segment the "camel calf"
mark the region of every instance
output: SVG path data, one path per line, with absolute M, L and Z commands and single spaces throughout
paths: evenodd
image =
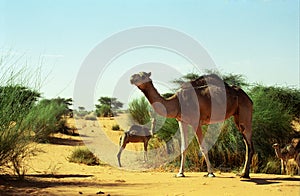
M 132 125 L 128 131 L 124 132 L 124 133 L 120 138 L 120 149 L 117 155 L 119 167 L 122 167 L 120 159 L 122 151 L 123 151 L 128 143 L 136 143 L 140 142 L 144 143 L 144 159 L 145 161 L 148 159 L 147 152 L 148 143 L 153 134 L 155 127 L 156 120 L 154 119 L 152 119 L 151 129 L 148 129 L 147 127 L 139 125 Z
M 280 149 L 279 144 L 277 143 L 273 144 L 273 146 L 271 146 L 275 149 L 275 153 L 277 157 L 281 160 L 281 174 L 287 174 L 287 164 L 289 160 L 293 159 L 297 164 L 298 175 L 300 175 L 300 139 L 295 139 L 295 137 L 292 141 L 292 143 L 288 144 L 283 148 Z

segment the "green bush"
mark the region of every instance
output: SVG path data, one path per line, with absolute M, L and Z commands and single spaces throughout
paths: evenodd
M 138 123 L 142 125 L 143 125 L 150 121 L 150 113 L 149 113 L 151 110 L 149 102 L 147 101 L 145 97 L 142 97 L 138 99 L 135 99 L 131 102 L 129 104 L 129 112 L 133 119 Z
M 59 132 L 63 132 L 67 131 L 68 127 L 66 126 L 66 122 L 65 120 L 61 118 L 63 114 L 65 109 L 63 105 L 57 103 L 57 102 L 50 100 L 42 100 L 35 106 L 31 109 L 29 113 L 24 119 L 23 123 L 27 128 L 28 126 L 30 130 L 34 132 L 35 136 L 35 141 L 42 142 L 43 142 L 47 141 L 50 134 L 52 133 Z
M 271 145 L 275 143 L 285 144 L 290 142 L 293 136 L 293 130 L 291 124 L 293 118 L 290 112 L 290 108 L 283 105 L 274 95 L 271 91 L 265 91 L 269 87 L 257 86 L 251 90 L 250 94 L 254 104 L 253 122 L 252 126 L 253 132 L 253 141 L 260 160 L 267 160 L 271 156 L 275 155 L 274 150 Z M 265 165 L 266 163 L 262 164 Z
M 31 110 L 36 101 L 40 95 L 37 91 L 33 90 L 29 87 L 18 85 L 21 84 L 25 85 L 29 83 L 24 76 L 25 70 L 16 68 L 14 66 L 6 68 L 2 61 L 0 61 L 0 70 L 1 68 L 0 77 L 0 125 L 0 169 L 8 168 L 17 174 L 20 178 L 24 176 L 26 169 L 22 164 L 25 158 L 26 158 L 34 153 L 35 149 L 31 144 L 32 140 L 32 136 L 30 129 L 24 121 Z
M 85 148 L 78 148 L 74 150 L 68 159 L 70 161 L 68 162 L 80 163 L 88 165 L 100 165 L 99 160 L 89 149 Z
M 30 72 L 24 68 L 20 68 L 12 66 L 7 67 L 2 63 L 5 61 L 0 61 L 0 117 L 0 170 L 6 168 L 12 169 L 20 178 L 24 176 L 26 169 L 24 165 L 24 160 L 34 154 L 36 149 L 32 142 L 37 141 L 45 141 L 49 134 L 58 131 L 65 130 L 66 126 L 66 122 L 62 117 L 70 111 L 67 106 L 70 100 L 70 99 L 65 100 L 60 98 L 53 100 L 43 100 L 37 103 L 40 93 L 29 86 L 34 86 L 34 75 L 32 78 L 30 73 L 36 73 L 40 70 Z

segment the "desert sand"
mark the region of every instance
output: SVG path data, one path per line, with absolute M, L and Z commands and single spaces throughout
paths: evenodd
M 174 178 L 175 172 L 161 172 L 154 169 L 133 171 L 113 166 L 104 163 L 99 166 L 88 166 L 83 164 L 71 163 L 67 160 L 73 150 L 85 145 L 82 141 L 83 137 L 90 138 L 86 135 L 78 136 L 69 136 L 60 134 L 56 134 L 51 143 L 47 144 L 36 144 L 40 151 L 37 155 L 31 158 L 26 165 L 28 170 L 24 181 L 18 181 L 3 174 L 0 178 L 0 195 L 105 195 L 165 195 L 264 195 L 300 195 L 300 176 L 260 174 L 255 174 L 251 173 L 251 179 L 241 179 L 233 173 L 226 173 L 216 172 L 216 177 L 212 178 L 202 177 L 207 173 L 195 172 L 186 172 L 186 178 Z M 100 119 L 100 127 L 104 129 L 104 133 L 116 144 L 122 132 L 112 132 L 110 127 L 117 122 L 111 119 Z M 142 149 L 142 144 L 129 144 L 128 150 L 139 151 Z M 85 130 L 86 133 L 97 134 L 94 130 L 97 125 L 93 122 L 84 122 L 91 125 L 89 131 Z M 125 164 L 129 164 L 125 160 L 131 156 L 125 152 L 123 159 Z M 89 126 L 83 124 L 82 129 Z

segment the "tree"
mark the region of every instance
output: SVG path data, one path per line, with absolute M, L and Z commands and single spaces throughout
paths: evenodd
M 104 97 L 100 97 L 98 100 L 99 104 L 96 104 L 96 114 L 98 117 L 101 116 L 106 117 L 110 116 L 114 116 L 117 110 L 123 107 L 123 103 L 122 103 L 116 99 L 118 98 Z

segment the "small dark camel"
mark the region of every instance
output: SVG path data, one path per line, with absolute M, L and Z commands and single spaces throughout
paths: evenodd
M 246 149 L 245 162 L 241 177 L 246 178 L 250 178 L 249 175 L 250 166 L 254 150 L 252 140 L 252 113 L 253 103 L 246 93 L 241 89 L 234 86 L 230 86 L 217 76 L 214 74 L 203 76 L 193 81 L 183 84 L 180 90 L 170 98 L 166 99 L 161 96 L 155 88 L 150 77 L 151 73 L 140 72 L 131 76 L 130 82 L 138 87 L 144 94 L 156 112 L 160 115 L 169 118 L 176 118 L 179 124 L 181 135 L 181 163 L 179 173 L 175 176 L 180 177 L 184 177 L 184 168 L 187 145 L 187 134 L 189 125 L 193 128 L 195 132 L 207 165 L 208 174 L 205 176 L 214 177 L 212 167 L 208 155 L 208 149 L 204 142 L 201 126 L 203 125 L 221 122 L 233 115 L 236 126 L 242 134 Z
M 120 160 L 122 151 L 123 151 L 128 143 L 137 143 L 142 142 L 144 145 L 144 161 L 148 160 L 147 149 L 149 140 L 150 140 L 153 135 L 153 133 L 155 129 L 156 120 L 153 118 L 151 121 L 151 127 L 149 130 L 147 127 L 140 125 L 132 125 L 128 131 L 124 132 L 124 133 L 120 138 L 120 149 L 117 155 L 119 167 L 122 167 L 121 162 Z

